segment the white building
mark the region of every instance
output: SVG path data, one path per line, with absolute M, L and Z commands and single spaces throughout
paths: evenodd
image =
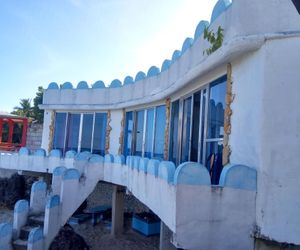
M 152 66 L 147 73 L 139 72 L 134 79 L 128 75 L 123 82 L 115 80 L 106 88 L 101 80 L 89 87 L 86 82 L 80 82 L 75 89 L 70 82 L 59 85 L 52 82 L 45 92 L 43 107 L 45 112 L 42 148 L 49 153 L 49 157 L 38 154 L 31 156 L 24 150 L 18 155 L 1 155 L 0 167 L 54 173 L 52 184 L 57 190 L 59 210 L 50 215 L 62 225 L 77 207 L 93 189 L 94 185 L 100 180 L 123 186 L 156 213 L 173 234 L 172 242 L 177 248 L 192 249 L 281 249 L 285 246 L 295 249 L 300 248 L 300 188 L 298 184 L 300 145 L 300 17 L 291 0 L 281 0 L 219 0 L 213 11 L 210 22 L 201 21 L 197 27 L 194 38 L 186 38 L 180 51 L 175 50 L 171 60 L 165 60 L 160 68 Z M 224 40 L 221 47 L 209 55 L 205 51 L 212 46 L 202 35 L 205 27 L 214 32 L 220 27 L 224 30 Z M 36 241 L 46 247 L 58 229 L 49 221 Z M 53 168 L 64 165 L 66 173 L 58 174 Z M 90 185 L 82 185 L 80 176 L 85 176 Z M 105 156 L 104 160 L 92 154 Z M 71 193 L 76 191 L 81 199 Z M 71 185 L 64 183 L 72 179 Z M 34 242 L 27 247 L 35 247 Z M 20 225 L 14 225 L 20 231 Z

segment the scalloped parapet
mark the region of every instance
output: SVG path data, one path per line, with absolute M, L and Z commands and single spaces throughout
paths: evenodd
M 15 205 L 14 208 L 14 213 L 19 213 L 28 212 L 29 210 L 29 203 L 28 201 L 23 199 L 24 200 L 18 200 Z
M 114 163 L 124 165 L 125 163 L 125 159 L 124 155 L 115 155 L 114 158 Z
M 61 150 L 57 149 L 54 149 L 50 151 L 49 156 L 50 157 L 61 158 L 62 157 L 62 153 Z
M 158 176 L 158 172 L 160 161 L 155 159 L 150 159 L 148 163 L 147 169 L 147 173 L 154 175 L 156 177 Z
M 33 183 L 31 187 L 31 192 L 46 191 L 47 187 L 46 183 L 43 181 L 37 181 Z
M 107 163 L 113 163 L 114 161 L 114 156 L 111 154 L 106 154 L 104 157 L 104 162 Z
M 193 44 L 194 41 L 193 38 L 188 38 L 190 37 L 186 38 L 182 46 L 182 51 L 181 49 L 182 53 L 181 51 L 182 54 L 186 52 Z
M 87 151 L 84 151 L 79 153 L 75 156 L 75 160 L 80 161 L 88 161 L 92 154 L 91 153 Z
M 149 162 L 149 158 L 144 157 L 146 158 L 141 158 L 139 164 L 139 171 L 144 171 L 142 172 L 147 173 L 147 167 Z
M 135 78 L 135 82 L 142 80 L 146 78 L 146 74 L 142 71 L 140 71 L 136 74 Z
M 103 81 L 99 80 L 100 81 L 96 81 L 92 86 L 92 89 L 101 89 L 106 88 L 106 87 Z
M 36 227 L 31 230 L 28 237 L 28 249 L 39 249 L 39 245 L 38 247 L 37 245 L 39 241 L 41 246 L 42 246 L 42 241 L 44 237 L 43 234 L 43 229 L 40 227 Z M 37 246 L 34 246 L 35 245 Z
M 163 161 L 159 163 L 158 175 L 159 177 L 165 180 L 169 183 L 173 183 L 175 170 L 176 168 L 174 163 L 170 161 Z
M 51 82 L 48 86 L 47 90 L 48 89 L 59 89 L 59 87 L 57 83 L 55 82 Z
M 160 69 L 159 68 L 155 66 L 151 66 L 148 71 L 147 73 L 147 77 L 152 77 L 158 75 L 160 73 Z
M 45 157 L 46 155 L 46 151 L 44 149 L 40 148 L 41 149 L 37 149 L 34 153 L 34 157 L 35 156 Z
M 73 89 L 73 86 L 71 82 L 66 82 L 61 85 L 61 89 Z
M 130 155 L 126 157 L 126 164 L 128 167 L 132 167 L 131 166 L 133 163 L 133 156 Z
M 210 186 L 211 182 L 209 173 L 205 167 L 201 164 L 193 162 L 186 162 L 181 164 L 177 167 L 177 168 L 174 175 L 174 184 L 177 185 L 183 184 L 184 185 L 201 185 Z
M 89 158 L 89 162 L 92 163 L 103 163 L 104 162 L 104 158 L 103 157 L 99 155 L 94 154 Z
M 231 0 L 219 0 L 215 5 L 213 9 L 212 16 L 211 14 L 211 19 L 210 23 L 213 23 L 222 13 L 226 11 L 226 10 L 231 4 Z
M 197 26 L 197 27 L 194 34 L 194 41 L 198 39 L 203 33 L 205 28 L 209 26 L 209 22 L 207 21 L 201 20 Z
M 181 51 L 177 50 L 175 50 L 172 55 L 172 62 L 175 62 L 177 60 L 181 57 Z
M 225 187 L 230 187 L 230 188 L 246 190 L 252 191 L 256 191 L 257 185 L 257 171 L 254 169 L 244 165 L 228 165 L 223 168 L 220 178 L 219 185 Z
M 67 168 L 63 166 L 59 166 L 55 168 L 53 172 L 53 176 L 62 176 L 63 174 L 67 169 Z
M 109 88 L 117 88 L 122 87 L 122 82 L 120 80 L 116 79 L 114 80 L 113 80 L 109 86 Z
M 63 176 L 63 180 L 79 180 L 80 176 L 80 174 L 78 170 L 74 168 L 70 168 L 72 169 L 68 169 L 64 172 Z
M 75 152 L 77 151 L 72 150 L 70 150 L 66 152 L 65 157 L 65 158 L 70 159 L 76 158 L 75 157 L 77 153 Z
M 77 86 L 77 89 L 88 89 L 89 87 L 87 82 L 85 81 L 80 81 Z
M 60 202 L 60 196 L 58 195 L 55 195 L 51 196 L 47 199 L 46 208 L 52 208 L 58 206 L 59 206 Z
M 134 81 L 133 77 L 129 76 L 127 76 L 124 78 L 123 85 L 129 85 L 134 83 Z
M 29 149 L 28 149 L 25 147 L 21 147 L 18 153 L 20 156 L 23 155 L 29 155 Z
M 172 63 L 172 61 L 168 59 L 165 59 L 163 63 L 162 64 L 161 68 L 161 72 L 163 72 L 169 69 Z
M 139 170 L 139 166 L 141 158 L 140 156 L 134 156 L 133 159 L 133 163 L 132 168 L 135 169 Z

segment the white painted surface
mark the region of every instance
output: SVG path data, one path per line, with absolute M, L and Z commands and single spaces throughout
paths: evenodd
M 119 141 L 121 130 L 121 123 L 123 114 L 122 110 L 112 110 L 111 113 L 111 122 L 110 127 L 111 125 L 112 129 L 110 133 L 110 144 L 109 153 L 114 155 L 118 154 L 119 147 L 120 145 Z
M 44 113 L 43 131 L 42 136 L 42 143 L 41 148 L 43 148 L 48 154 L 49 138 L 50 129 L 51 121 L 51 112 L 53 112 L 49 110 L 45 110 Z

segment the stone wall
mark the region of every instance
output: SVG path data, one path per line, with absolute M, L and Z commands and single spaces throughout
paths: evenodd
M 27 136 L 26 147 L 32 151 L 34 151 L 40 148 L 41 148 L 42 138 L 43 128 L 43 124 L 32 123 L 28 125 Z

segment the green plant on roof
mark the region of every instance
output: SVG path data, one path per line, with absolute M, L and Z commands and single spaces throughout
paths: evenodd
M 217 32 L 215 33 L 207 27 L 205 27 L 204 32 L 204 39 L 208 41 L 211 45 L 211 47 L 210 47 L 204 51 L 203 52 L 204 55 L 205 53 L 208 55 L 210 55 L 211 54 L 221 47 L 223 42 L 224 36 L 223 31 L 225 30 L 219 26 Z

